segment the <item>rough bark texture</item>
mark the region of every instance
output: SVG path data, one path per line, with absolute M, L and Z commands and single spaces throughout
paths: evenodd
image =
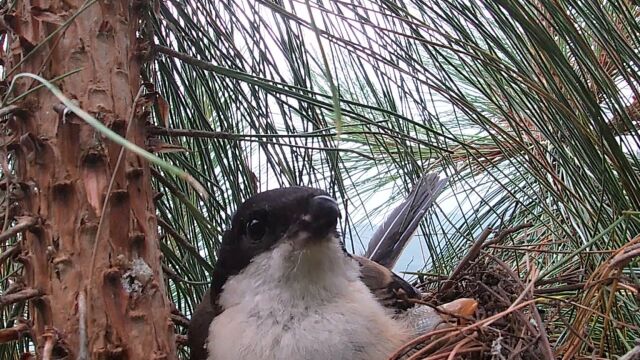
M 38 217 L 38 226 L 25 233 L 20 260 L 24 263 L 26 284 L 45 295 L 31 300 L 30 305 L 39 358 L 51 348 L 53 358 L 75 359 L 84 354 L 92 359 L 175 359 L 175 345 L 168 301 L 164 291 L 155 212 L 148 164 L 135 155 L 127 154 L 119 169 L 115 169 L 120 147 L 110 142 L 81 120 L 72 116 L 62 117 L 58 100 L 47 90 L 41 89 L 31 94 L 17 105 L 26 110 L 8 122 L 14 136 L 18 180 L 24 184 L 25 196 L 21 201 L 22 214 Z M 66 29 L 34 51 L 33 46 L 41 42 L 82 6 L 85 0 L 18 0 L 14 13 L 4 17 L 10 36 L 10 52 L 4 56 L 8 70 L 32 52 L 16 72 L 40 73 L 44 78 L 51 79 L 80 68 L 84 69 L 57 83 L 66 96 L 77 100 L 79 105 L 119 134 L 124 135 L 134 99 L 140 85 L 140 63 L 135 50 L 139 7 L 145 2 L 126 0 L 99 0 L 81 13 Z M 137 111 L 127 138 L 140 145 L 145 144 L 144 111 Z M 101 237 L 95 238 L 109 182 L 115 171 L 115 183 L 105 210 Z M 13 94 L 19 94 L 38 85 L 31 80 L 21 79 Z M 92 265 L 92 253 L 97 240 L 95 261 Z

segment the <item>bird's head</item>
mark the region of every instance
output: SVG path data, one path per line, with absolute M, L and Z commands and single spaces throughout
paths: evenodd
M 214 290 L 220 290 L 228 278 L 241 272 L 255 259 L 268 254 L 272 257 L 269 264 L 270 270 L 278 265 L 282 274 L 307 267 L 322 271 L 322 264 L 332 261 L 331 257 L 347 257 L 343 251 L 337 227 L 340 214 L 337 202 L 324 191 L 306 187 L 288 187 L 263 192 L 255 195 L 244 202 L 237 210 L 232 219 L 231 228 L 225 232 L 215 268 L 213 284 Z
M 336 228 L 340 213 L 337 202 L 326 193 L 318 189 L 303 187 L 289 187 L 262 192 L 250 198 L 239 207 L 232 220 L 232 227 L 225 235 L 225 241 L 236 246 L 248 255 L 252 257 L 270 249 L 279 242 L 288 241 L 294 241 L 296 246 L 301 247 L 324 241 L 329 241 L 337 237 Z

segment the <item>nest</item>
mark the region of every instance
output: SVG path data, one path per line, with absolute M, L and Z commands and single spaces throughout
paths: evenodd
M 478 301 L 478 306 L 476 319 L 459 319 L 448 326 L 438 328 L 413 340 L 396 353 L 391 359 L 408 359 L 412 360 L 423 359 L 540 359 L 549 358 L 543 353 L 545 346 L 550 349 L 544 329 L 539 327 L 540 314 L 527 292 L 532 295 L 531 289 L 517 279 L 513 279 L 513 273 L 496 264 L 490 258 L 483 258 L 474 262 L 446 292 L 427 293 L 427 302 L 434 305 L 446 303 L 461 298 L 472 298 Z
M 448 278 L 438 278 L 428 281 L 422 280 L 418 285 L 425 294 L 425 301 L 432 306 L 437 306 L 462 298 L 471 298 L 478 301 L 476 315 L 472 318 L 460 318 L 414 339 L 393 355 L 389 360 L 446 359 L 489 359 L 493 360 L 512 359 L 605 359 L 613 355 L 624 355 L 621 359 L 640 359 L 640 345 L 630 349 L 628 344 L 616 343 L 616 334 L 626 334 L 627 339 L 634 339 L 640 330 L 633 318 L 624 318 L 615 309 L 622 304 L 612 294 L 617 294 L 624 301 L 638 301 L 640 292 L 638 284 L 624 275 L 622 269 L 634 258 L 640 255 L 640 235 L 634 238 L 620 248 L 609 252 L 591 271 L 577 263 L 569 267 L 552 279 L 541 279 L 528 253 L 520 257 L 519 266 L 520 271 L 516 271 L 498 257 L 498 253 L 488 246 L 502 240 L 499 234 L 491 241 L 484 243 L 490 233 L 486 232 L 476 242 L 465 257 Z
M 482 245 L 490 233 L 486 232 L 474 245 L 449 278 L 422 282 L 419 286 L 425 294 L 425 301 L 434 306 L 444 304 L 460 298 L 471 298 L 479 302 L 475 319 L 463 319 L 459 318 L 443 327 L 438 328 L 411 341 L 393 355 L 390 360 L 408 359 L 412 360 L 423 359 L 536 359 L 555 358 L 551 349 L 542 319 L 542 310 L 538 309 L 533 299 L 533 282 L 526 283 L 506 264 L 489 253 L 480 251 L 486 246 Z M 532 268 L 531 278 L 536 279 L 537 271 Z

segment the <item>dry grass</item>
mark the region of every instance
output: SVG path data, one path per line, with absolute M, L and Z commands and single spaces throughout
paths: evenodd
M 455 276 L 446 279 L 424 280 L 419 284 L 427 295 L 425 300 L 433 305 L 439 305 L 463 297 L 473 298 L 479 301 L 475 319 L 459 319 L 449 327 L 436 329 L 408 343 L 389 359 L 430 359 L 601 359 L 624 355 L 629 345 L 616 343 L 621 333 L 631 340 L 640 328 L 635 324 L 626 323 L 617 309 L 626 298 L 615 294 L 638 296 L 638 285 L 621 271 L 640 253 L 640 236 L 635 237 L 621 248 L 613 251 L 596 269 L 571 269 L 550 279 L 542 279 L 532 260 L 540 256 L 540 249 L 517 250 L 521 259 L 519 269 L 514 269 L 503 260 L 508 252 L 517 251 L 507 246 L 498 245 L 499 232 L 492 241 L 485 242 L 488 236 L 483 233 L 454 271 Z

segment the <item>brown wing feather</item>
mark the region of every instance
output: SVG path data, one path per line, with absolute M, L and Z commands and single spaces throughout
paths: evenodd
M 353 257 L 360 263 L 361 269 L 361 279 L 377 298 L 381 304 L 398 312 L 406 310 L 414 306 L 414 303 L 410 301 L 412 299 L 421 300 L 421 294 L 414 287 L 387 268 L 367 258 L 358 256 Z

